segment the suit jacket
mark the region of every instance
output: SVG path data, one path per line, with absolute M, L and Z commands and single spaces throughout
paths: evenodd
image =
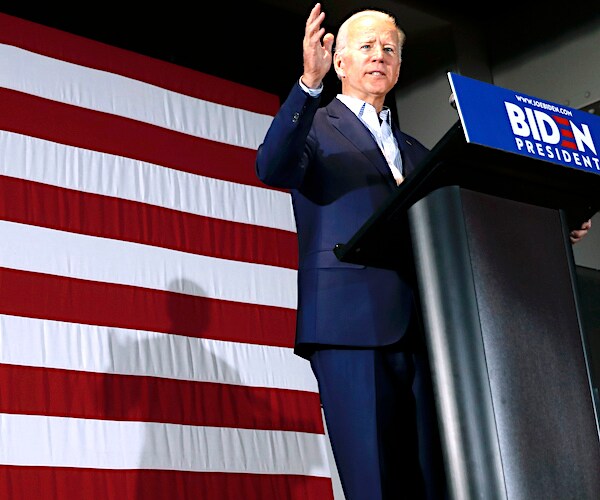
M 297 229 L 299 257 L 296 353 L 306 357 L 319 345 L 378 346 L 390 344 L 400 339 L 405 332 L 413 309 L 413 289 L 397 271 L 340 262 L 332 251 L 336 244 L 347 242 L 379 207 L 398 189 L 387 162 L 371 134 L 361 121 L 337 98 L 324 107 L 319 107 L 320 99 L 308 96 L 297 82 L 274 119 L 257 153 L 256 166 L 257 175 L 267 185 L 290 189 Z M 404 171 L 407 176 L 429 151 L 417 140 L 402 132 L 394 125 L 393 130 L 402 154 Z

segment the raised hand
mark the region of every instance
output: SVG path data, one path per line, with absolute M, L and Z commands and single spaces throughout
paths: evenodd
M 331 67 L 332 61 L 332 52 L 334 39 L 334 35 L 330 33 L 325 34 L 325 30 L 321 25 L 325 17 L 325 13 L 321 11 L 321 4 L 317 2 L 311 11 L 306 23 L 305 34 L 303 41 L 303 57 L 304 71 L 301 78 L 303 83 L 310 88 L 317 88 L 322 83 L 323 79 Z

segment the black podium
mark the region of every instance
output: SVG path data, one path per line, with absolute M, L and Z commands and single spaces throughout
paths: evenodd
M 600 499 L 600 436 L 592 392 L 578 302 L 575 267 L 568 231 L 596 212 L 600 194 L 600 175 L 466 142 L 460 121 L 456 123 L 391 199 L 347 242 L 341 242 L 334 250 L 339 260 L 395 269 L 403 259 L 412 259 L 430 357 L 451 499 L 572 500 Z

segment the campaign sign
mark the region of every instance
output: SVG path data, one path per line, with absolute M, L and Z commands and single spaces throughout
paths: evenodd
M 600 174 L 600 117 L 595 115 L 449 72 L 448 76 L 467 142 L 481 145 L 547 161 L 597 174 Z

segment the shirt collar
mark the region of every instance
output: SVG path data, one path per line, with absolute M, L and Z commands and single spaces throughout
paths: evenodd
M 354 114 L 360 118 L 362 118 L 365 113 L 371 113 L 376 114 L 375 108 L 370 104 L 360 99 L 355 97 L 342 94 L 338 94 L 336 97 L 350 109 Z M 382 110 L 379 114 L 380 119 L 390 123 L 390 111 L 388 107 L 384 106 Z

